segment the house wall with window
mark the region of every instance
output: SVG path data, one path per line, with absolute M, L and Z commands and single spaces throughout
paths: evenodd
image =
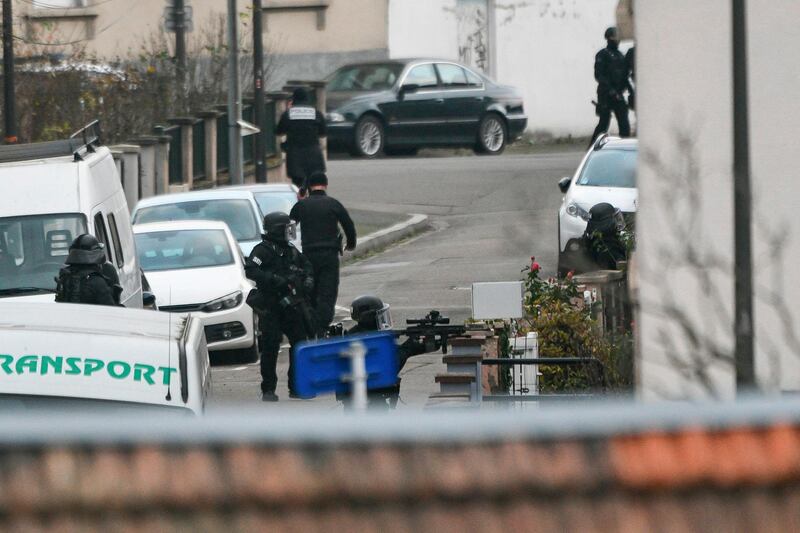
M 685 399 L 731 397 L 735 394 L 734 348 L 734 258 L 732 51 L 731 2 L 724 0 L 636 0 L 637 74 L 639 85 L 639 133 L 641 157 L 638 174 L 640 209 L 637 218 L 639 305 L 638 391 L 643 399 Z M 800 255 L 800 222 L 797 216 L 800 193 L 797 177 L 796 141 L 800 114 L 797 84 L 800 79 L 800 35 L 795 26 L 800 17 L 800 4 L 793 0 L 750 0 L 747 4 L 748 61 L 753 207 L 752 211 L 756 369 L 762 391 L 800 392 L 800 290 L 792 277 Z
M 500 83 L 516 86 L 523 92 L 529 118 L 528 131 L 556 137 L 589 136 L 597 123 L 591 101 L 596 98 L 596 84 L 593 73 L 594 57 L 597 51 L 604 46 L 603 33 L 608 26 L 614 25 L 618 0 L 576 0 L 569 2 L 502 2 L 498 0 L 389 0 L 389 52 L 392 57 L 430 56 L 458 60 L 480 69 Z
M 289 79 L 320 79 L 346 62 L 387 58 L 387 2 L 383 0 L 263 0 L 263 14 L 265 50 L 272 66 L 272 77 L 267 81 L 272 88 L 280 87 Z M 106 59 L 137 54 L 153 37 L 163 33 L 166 0 L 16 0 L 17 34 L 26 42 L 24 53 L 38 53 L 78 46 L 91 55 Z M 225 18 L 227 4 L 222 0 L 185 0 L 193 12 L 193 31 L 187 34 L 188 43 L 216 23 Z M 252 10 L 250 1 L 238 0 L 241 40 L 248 49 L 252 47 Z M 174 42 L 173 34 L 166 33 L 169 43 Z

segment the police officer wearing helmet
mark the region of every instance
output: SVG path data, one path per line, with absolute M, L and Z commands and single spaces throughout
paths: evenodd
M 261 388 L 263 401 L 277 401 L 276 389 L 277 383 L 276 364 L 282 338 L 284 333 L 290 342 L 289 387 L 290 397 L 295 397 L 293 389 L 294 375 L 294 347 L 298 342 L 314 337 L 314 321 L 307 297 L 314 285 L 312 268 L 310 262 L 289 242 L 296 237 L 296 224 L 284 212 L 273 212 L 264 217 L 264 234 L 261 242 L 255 246 L 245 264 L 245 274 L 257 283 L 257 292 L 251 294 L 247 300 L 259 316 L 261 360 L 260 366 L 262 379 Z
M 339 257 L 342 251 L 342 245 L 339 227 L 343 228 L 346 239 L 346 250 L 353 250 L 356 245 L 356 231 L 355 226 L 346 208 L 337 200 L 327 195 L 328 178 L 323 172 L 315 172 L 308 180 L 309 196 L 297 202 L 290 211 L 290 217 L 302 226 L 302 244 L 303 252 L 312 264 L 314 271 L 315 286 L 311 299 L 318 321 L 317 328 L 320 333 L 324 332 L 334 317 L 339 284 Z
M 305 88 L 298 88 L 294 90 L 290 106 L 282 115 L 277 126 L 276 133 L 280 135 L 286 135 L 286 140 L 284 145 L 287 156 L 287 172 L 293 183 L 303 191 L 307 185 L 306 181 L 313 172 L 325 172 L 326 166 L 319 139 L 327 134 L 326 123 L 323 114 L 310 105 L 310 100 L 308 92 Z
M 57 278 L 56 298 L 57 302 L 105 305 L 113 306 L 119 303 L 118 296 L 121 291 L 115 271 L 113 280 L 103 273 L 108 271 L 104 245 L 93 236 L 88 234 L 82 234 L 71 243 L 65 266 L 61 269 Z
M 627 250 L 621 238 L 621 233 L 625 227 L 624 219 L 619 209 L 608 203 L 598 203 L 589 210 L 589 218 L 583 238 L 585 246 L 591 258 L 598 268 L 616 270 L 618 261 L 624 261 L 627 257 Z
M 611 27 L 606 30 L 605 35 L 607 46 L 596 54 L 594 70 L 595 78 L 598 83 L 596 113 L 600 119 L 591 139 L 592 144 L 602 133 L 608 132 L 612 111 L 617 119 L 620 137 L 630 137 L 630 126 L 628 118 L 628 106 L 623 95 L 629 87 L 629 68 L 625 57 L 619 50 L 619 35 L 616 27 Z
M 357 323 L 345 333 L 350 335 L 389 330 L 393 329 L 389 304 L 385 304 L 379 297 L 372 295 L 364 295 L 356 298 L 351 305 L 351 318 Z M 373 389 L 368 392 L 369 408 L 394 408 L 398 402 L 400 389 L 400 379 L 399 374 L 410 357 L 424 353 L 428 351 L 424 345 L 409 338 L 398 346 L 398 377 L 396 386 Z M 350 393 L 337 393 L 337 399 L 345 402 L 349 400 Z

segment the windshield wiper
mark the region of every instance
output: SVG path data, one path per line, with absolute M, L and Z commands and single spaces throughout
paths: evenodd
M 57 291 L 51 288 L 31 287 L 15 287 L 17 288 L 0 289 L 0 296 L 7 296 L 20 294 L 33 293 L 54 293 Z

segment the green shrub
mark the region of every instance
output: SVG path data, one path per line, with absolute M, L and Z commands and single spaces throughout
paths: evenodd
M 546 280 L 540 279 L 540 267 L 532 256 L 532 265 L 524 269 L 525 297 L 524 301 L 526 316 L 521 322 L 518 334 L 523 335 L 529 331 L 538 332 L 539 356 L 547 358 L 576 357 L 593 357 L 603 364 L 602 370 L 596 365 L 574 366 L 541 366 L 540 391 L 544 393 L 558 393 L 607 388 L 613 390 L 621 390 L 630 386 L 632 353 L 630 335 L 613 338 L 604 336 L 597 322 L 592 318 L 590 309 L 586 307 L 571 274 L 561 280 L 553 278 Z

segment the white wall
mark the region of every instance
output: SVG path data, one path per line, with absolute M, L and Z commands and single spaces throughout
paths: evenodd
M 457 23 L 453 14 L 457 0 L 389 0 L 389 26 L 388 37 L 390 58 L 428 57 L 454 59 L 458 57 Z
M 603 31 L 615 23 L 616 0 L 591 0 L 511 2 L 496 0 L 495 23 L 495 69 L 498 82 L 515 86 L 522 90 L 530 119 L 529 130 L 546 132 L 556 136 L 589 136 L 597 124 L 590 100 L 596 99 L 596 83 L 593 76 L 594 54 L 604 46 Z M 458 59 L 458 33 L 455 9 L 457 0 L 390 0 L 389 17 L 389 49 L 391 57 L 431 56 Z
M 500 81 L 521 88 L 524 92 L 530 120 L 529 130 L 543 130 L 558 136 L 589 136 L 598 122 L 591 101 L 596 99 L 596 84 L 593 70 L 595 53 L 606 44 L 602 36 L 606 28 L 615 24 L 617 0 L 577 0 L 570 2 L 499 2 L 496 18 L 497 30 L 497 76 Z M 502 4 L 519 4 L 516 9 L 498 9 Z
M 729 0 L 637 0 L 636 11 L 639 134 L 642 157 L 639 170 L 640 208 L 637 220 L 639 259 L 641 263 L 638 372 L 640 396 L 645 399 L 667 398 L 732 397 L 736 387 L 731 359 L 733 344 L 733 251 L 731 15 Z M 754 203 L 754 261 L 756 292 L 756 366 L 763 391 L 800 390 L 800 345 L 786 332 L 800 332 L 800 317 L 796 302 L 800 301 L 800 288 L 790 276 L 800 256 L 800 183 L 797 179 L 796 142 L 800 112 L 797 89 L 800 78 L 800 35 L 794 24 L 800 17 L 800 4 L 794 0 L 750 0 L 749 20 L 751 149 Z M 777 249 L 784 255 L 771 255 L 768 235 L 785 233 L 790 239 Z M 686 257 L 687 243 L 694 245 L 699 259 L 694 267 Z M 688 240 L 673 229 L 682 223 L 688 229 Z M 699 192 L 695 205 L 687 194 L 690 189 Z M 773 290 L 778 299 L 767 304 Z

